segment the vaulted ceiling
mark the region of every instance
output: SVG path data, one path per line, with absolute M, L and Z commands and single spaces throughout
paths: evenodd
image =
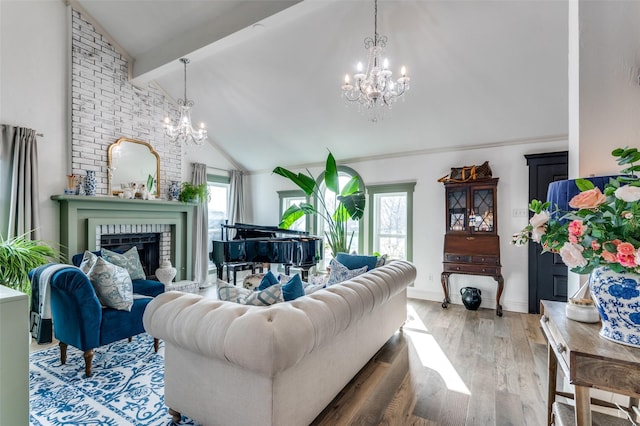
M 188 96 L 196 102 L 191 115 L 195 122 L 206 122 L 210 141 L 248 171 L 270 170 L 277 165 L 287 166 L 315 163 L 326 157 L 327 148 L 340 160 L 434 151 L 471 146 L 566 138 L 568 115 L 568 5 L 565 1 L 523 0 L 479 0 L 469 1 L 379 0 L 378 32 L 389 37 L 386 52 L 395 76 L 404 64 L 411 78 L 411 89 L 381 122 L 373 123 L 342 98 L 340 89 L 345 73 L 353 74 L 357 61 L 366 61 L 363 39 L 373 34 L 373 0 L 231 1 L 149 0 L 76 0 L 133 59 L 133 77 L 136 84 L 156 83 L 175 99 L 183 96 L 183 66 L 177 59 L 188 56 Z

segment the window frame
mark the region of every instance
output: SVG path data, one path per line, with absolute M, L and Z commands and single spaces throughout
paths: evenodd
M 226 176 L 211 174 L 207 173 L 207 187 L 210 184 L 226 185 L 227 189 L 226 211 L 229 212 L 229 207 L 230 185 L 230 177 Z M 216 269 L 215 264 L 209 259 L 208 266 L 209 274 L 211 271 Z M 208 244 L 211 244 L 211 241 L 208 241 Z M 228 220 L 228 216 L 227 218 L 224 220 Z M 209 228 L 207 230 L 209 233 Z
M 283 201 L 288 198 L 305 198 L 305 202 L 308 203 L 310 202 L 310 197 L 306 195 L 304 191 L 300 190 L 283 190 L 277 191 L 279 198 L 279 207 L 278 226 L 284 212 L 283 205 Z M 311 228 L 311 217 L 305 213 L 304 217 L 305 221 L 305 232 L 310 232 Z
M 406 194 L 407 217 L 406 242 L 406 261 L 413 261 L 413 194 L 415 190 L 416 181 L 410 182 L 373 185 L 367 186 L 368 201 L 367 206 L 369 210 L 368 248 L 369 253 L 373 253 L 375 233 L 375 219 L 376 207 L 374 204 L 375 196 L 379 194 L 402 193 Z

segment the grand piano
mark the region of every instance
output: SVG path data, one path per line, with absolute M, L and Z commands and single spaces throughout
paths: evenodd
M 213 240 L 210 258 L 216 264 L 218 278 L 222 279 L 223 266 L 227 264 L 227 268 L 234 263 L 270 263 L 283 264 L 285 268 L 285 273 L 289 275 L 289 268 L 293 266 L 302 269 L 304 279 L 308 273 L 308 270 L 318 262 L 323 256 L 323 242 L 322 238 L 310 235 L 306 232 L 283 229 L 273 226 L 262 226 L 247 224 L 237 223 L 233 225 L 222 224 L 222 240 Z M 233 239 L 229 239 L 229 230 L 236 230 Z

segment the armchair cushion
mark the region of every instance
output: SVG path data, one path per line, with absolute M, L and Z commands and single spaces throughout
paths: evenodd
M 130 311 L 133 304 L 133 285 L 129 274 L 126 269 L 111 263 L 101 257 L 97 257 L 93 265 L 89 271 L 88 276 L 95 289 L 99 299 L 104 306 L 118 310 Z

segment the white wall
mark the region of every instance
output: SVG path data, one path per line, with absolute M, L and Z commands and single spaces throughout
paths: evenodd
M 478 164 L 488 160 L 494 176 L 500 178 L 498 189 L 498 229 L 501 241 L 501 259 L 505 286 L 501 302 L 505 310 L 528 312 L 528 270 L 527 249 L 510 245 L 512 235 L 527 224 L 527 217 L 513 217 L 513 209 L 526 209 L 528 204 L 528 169 L 523 155 L 567 150 L 567 140 L 561 141 L 419 155 L 351 163 L 337 163 L 348 165 L 360 173 L 366 184 L 376 184 L 409 181 L 417 181 L 414 196 L 414 239 L 413 260 L 418 270 L 415 288 L 410 290 L 410 296 L 432 300 L 443 300 L 443 294 L 440 280 L 445 222 L 444 189 L 437 179 L 448 173 L 451 167 Z M 285 178 L 269 173 L 260 173 L 249 176 L 253 192 L 252 200 L 254 224 L 275 225 L 279 222 L 278 198 L 276 190 L 294 189 Z M 452 275 L 450 280 L 452 301 L 460 303 L 459 289 L 468 285 L 482 289 L 482 307 L 494 308 L 497 286 L 493 278 L 476 276 Z M 315 178 L 320 169 L 310 169 Z
M 21 1 L 1 0 L 0 8 L 0 123 L 22 126 L 35 129 L 45 136 L 38 139 L 39 181 L 41 208 L 41 239 L 58 242 L 58 205 L 48 197 L 62 192 L 66 184 L 68 139 L 67 132 L 67 74 L 67 9 L 62 1 Z
M 39 176 L 39 193 L 41 213 L 41 239 L 52 242 L 59 242 L 59 222 L 58 203 L 50 200 L 50 196 L 62 193 L 66 185 L 66 174 L 72 173 L 68 161 L 70 148 L 68 108 L 69 76 L 69 10 L 61 0 L 0 0 L 0 123 L 12 124 L 36 129 L 45 135 L 38 138 Z M 226 170 L 234 167 L 209 142 L 201 147 L 183 148 L 181 180 L 191 180 L 191 162 L 205 163 L 209 166 Z M 0 205 L 6 205 L 1 198 Z

